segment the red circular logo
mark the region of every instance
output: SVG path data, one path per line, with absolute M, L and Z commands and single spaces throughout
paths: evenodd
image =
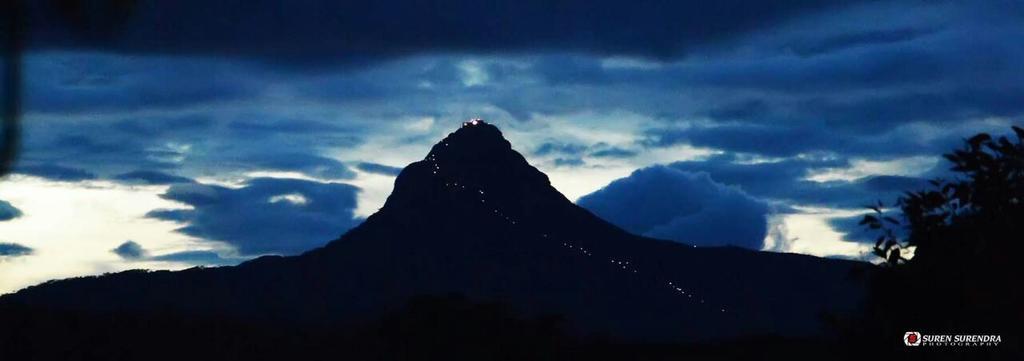
M 918 332 L 911 331 L 905 333 L 904 337 L 904 341 L 905 345 L 910 346 L 919 346 L 921 343 L 921 334 Z

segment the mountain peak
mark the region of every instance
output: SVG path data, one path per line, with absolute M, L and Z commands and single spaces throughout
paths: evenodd
M 501 131 L 495 126 L 481 119 L 472 119 L 463 123 L 461 127 L 434 145 L 423 160 L 413 164 L 415 169 L 428 168 L 431 178 L 484 184 L 486 183 L 516 181 L 539 182 L 549 186 L 547 177 L 528 163 L 524 157 L 513 149 L 510 142 L 504 138 Z
M 436 144 L 426 158 L 428 160 L 442 156 L 456 156 L 463 162 L 466 158 L 475 159 L 507 152 L 511 150 L 511 144 L 503 136 L 502 132 L 495 126 L 479 118 L 475 118 L 463 123 L 461 127 Z
M 401 172 L 395 181 L 395 188 L 380 211 L 389 214 L 403 213 L 402 218 L 413 217 L 421 219 L 431 218 L 440 214 L 460 214 L 473 217 L 481 216 L 487 219 L 499 214 L 501 219 L 516 219 L 518 223 L 540 224 L 540 220 L 534 219 L 538 208 L 549 210 L 564 210 L 576 207 L 554 188 L 545 174 L 529 164 L 523 156 L 512 148 L 511 143 L 503 137 L 499 128 L 480 119 L 472 119 L 434 145 L 423 160 L 412 163 Z
M 480 118 L 473 118 L 469 120 L 465 122 L 464 121 L 462 126 L 463 128 L 476 126 L 479 125 L 490 125 L 484 119 Z

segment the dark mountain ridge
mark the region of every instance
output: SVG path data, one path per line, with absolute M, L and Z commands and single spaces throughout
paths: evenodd
M 324 247 L 293 257 L 265 256 L 233 267 L 197 268 L 175 272 L 130 271 L 101 276 L 52 281 L 0 297 L 0 306 L 79 312 L 112 312 L 142 315 L 156 312 L 194 317 L 228 317 L 254 322 L 284 322 L 312 325 L 368 323 L 401 308 L 411 298 L 423 295 L 459 294 L 478 302 L 499 302 L 528 317 L 559 314 L 578 334 L 598 334 L 617 339 L 651 342 L 681 342 L 765 335 L 808 337 L 823 333 L 822 316 L 853 312 L 862 296 L 862 284 L 850 274 L 864 267 L 863 263 L 798 255 L 751 251 L 732 247 L 704 248 L 632 235 L 579 208 L 551 186 L 546 175 L 529 165 L 493 125 L 472 120 L 434 146 L 423 160 L 410 164 L 401 172 L 385 205 L 360 225 Z

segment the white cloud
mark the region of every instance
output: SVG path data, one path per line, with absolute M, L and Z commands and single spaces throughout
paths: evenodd
M 601 67 L 608 69 L 628 69 L 651 70 L 655 70 L 665 66 L 662 63 L 654 61 L 633 57 L 609 57 L 601 60 Z
M 436 121 L 435 117 L 426 116 L 414 120 L 403 122 L 403 128 L 409 131 L 422 133 L 430 130 Z
M 187 248 L 193 242 L 187 237 L 173 232 L 179 225 L 169 222 L 143 218 L 147 212 L 156 208 L 182 208 L 176 203 L 162 199 L 158 196 L 167 186 L 119 185 L 114 183 L 97 181 L 82 183 L 52 182 L 25 176 L 8 176 L 0 190 L 0 198 L 14 202 L 25 213 L 22 217 L 0 223 L 0 232 L 7 241 L 16 242 L 35 249 L 32 254 L 0 263 L 0 293 L 12 292 L 24 287 L 50 279 L 104 273 L 140 267 L 159 269 L 178 269 L 187 265 L 169 263 L 131 264 L 120 259 L 109 251 L 126 239 L 139 240 L 156 250 Z
M 816 171 L 808 175 L 807 179 L 815 182 L 842 181 L 851 181 L 868 176 L 879 175 L 916 176 L 934 168 L 942 159 L 932 156 L 917 156 L 890 160 L 878 161 L 863 159 L 852 160 L 849 168 L 832 168 Z
M 298 193 L 291 193 L 289 194 L 285 194 L 272 196 L 268 200 L 269 203 L 286 202 L 295 205 L 301 206 L 305 205 L 309 203 L 308 199 L 302 194 Z
M 491 79 L 482 62 L 475 60 L 464 60 L 457 65 L 460 72 L 461 81 L 464 86 L 469 87 L 484 85 Z
M 777 215 L 769 219 L 770 229 L 763 250 L 777 252 L 808 254 L 822 257 L 837 256 L 870 260 L 871 245 L 863 243 L 843 241 L 843 234 L 833 229 L 828 222 L 831 218 L 855 216 L 864 212 L 859 210 L 844 210 L 823 208 L 795 207 L 799 213 Z

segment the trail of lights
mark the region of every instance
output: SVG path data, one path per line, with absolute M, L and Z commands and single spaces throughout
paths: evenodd
M 443 174 L 442 167 L 437 163 L 436 153 L 432 152 L 424 159 L 430 163 L 433 175 L 443 179 L 441 183 L 450 191 L 457 192 L 463 192 L 475 196 L 482 203 L 488 203 L 485 197 L 486 193 L 484 189 L 472 186 L 467 189 L 467 184 L 447 177 Z M 694 304 L 709 305 L 704 298 L 695 294 L 692 290 L 688 290 L 674 281 L 663 280 L 657 282 L 664 284 L 669 291 Z M 620 271 L 630 274 L 640 276 L 640 268 L 626 257 L 615 256 L 604 257 L 609 265 Z M 602 259 L 596 256 L 592 250 L 568 241 L 559 242 L 562 248 L 582 257 Z M 505 214 L 499 207 L 492 208 L 493 214 L 513 226 L 520 226 L 515 218 Z M 466 122 L 463 126 L 474 126 L 478 124 L 477 120 Z M 717 312 L 725 313 L 727 308 L 723 305 L 719 305 Z M 537 235 L 542 238 L 549 238 L 548 233 L 541 233 Z M 448 146 L 448 142 L 443 142 L 444 146 Z M 658 277 L 652 275 L 650 277 Z

